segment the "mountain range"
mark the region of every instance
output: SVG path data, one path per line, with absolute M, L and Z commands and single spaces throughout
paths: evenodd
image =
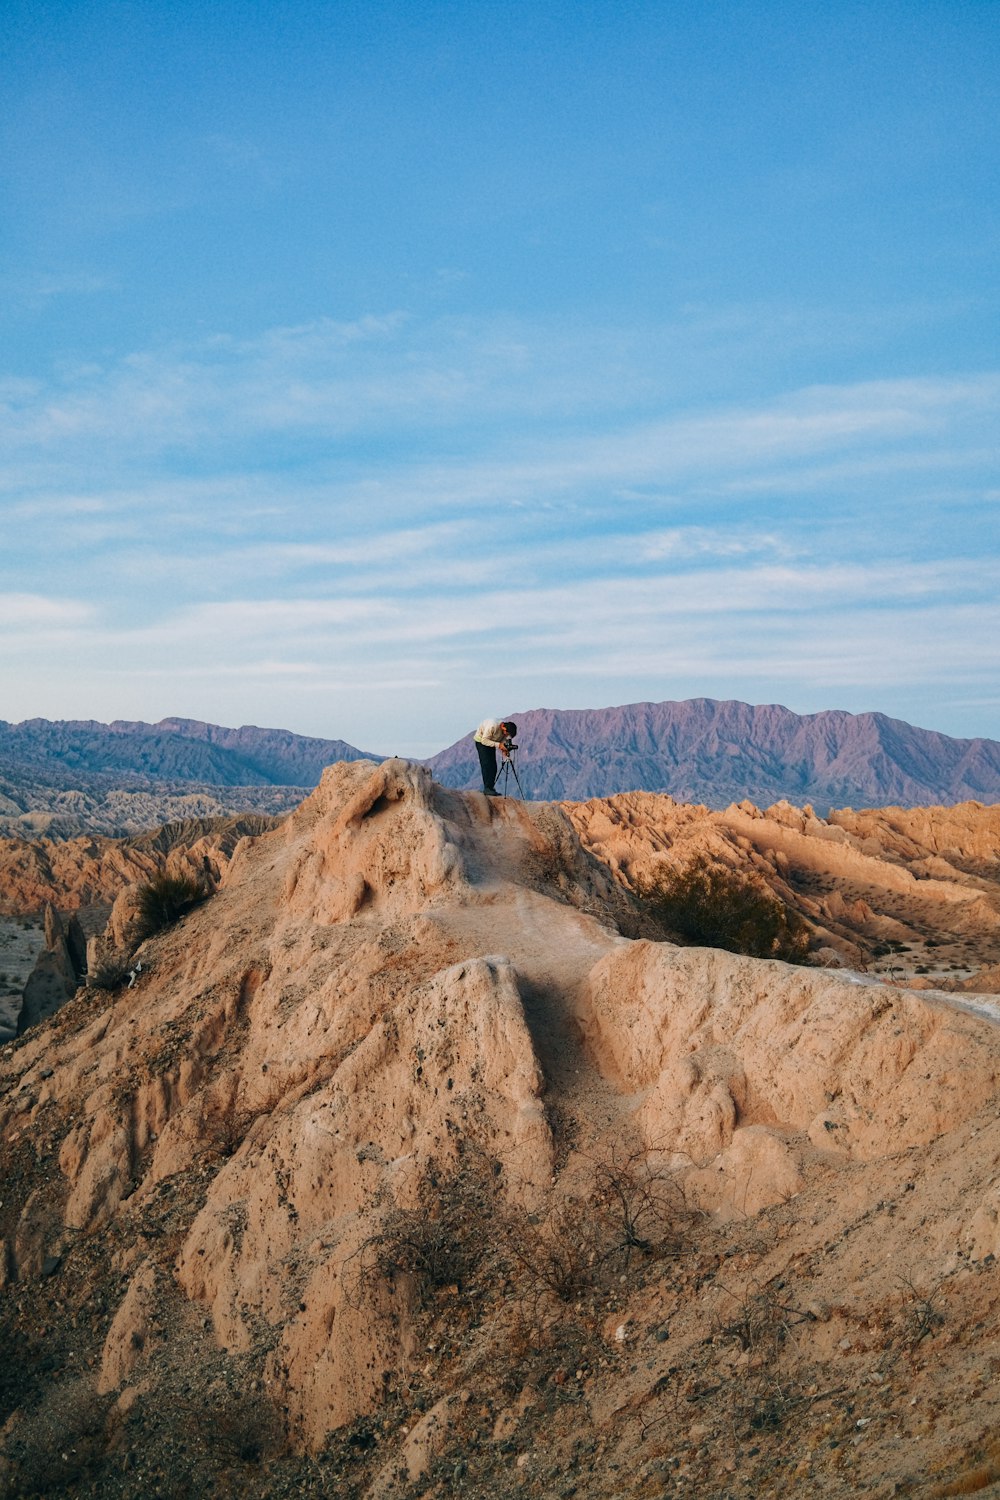
M 155 724 L 127 721 L 53 721 L 37 718 L 14 724 L 0 721 L 0 833 L 65 838 L 83 833 L 125 837 L 166 822 L 236 815 L 248 811 L 277 815 L 291 810 L 318 781 L 324 766 L 337 761 L 380 760 L 338 739 L 327 740 L 250 726 L 233 729 L 188 719 L 168 718 Z
M 961 740 L 877 713 L 823 712 L 802 716 L 776 704 L 759 706 L 702 698 L 596 709 L 511 711 L 519 727 L 517 765 L 525 794 L 530 800 L 581 800 L 635 790 L 660 792 L 718 809 L 747 798 L 763 807 L 782 799 L 827 810 L 830 806 L 951 805 L 967 800 L 1000 802 L 1000 742 L 983 738 Z M 273 813 L 294 805 L 331 762 L 385 759 L 344 742 L 252 726 L 229 728 L 187 719 L 169 717 L 157 723 L 29 720 L 16 724 L 0 721 L 0 830 L 65 834 L 84 830 L 127 833 L 169 818 L 231 814 L 248 808 Z M 426 761 L 439 783 L 459 790 L 481 785 L 471 733 Z
M 157 781 L 186 781 L 215 786 L 316 786 L 324 767 L 338 760 L 379 759 L 338 739 L 317 739 L 282 730 L 243 726 L 237 729 L 181 718 L 166 718 L 155 724 L 116 720 L 109 724 L 92 721 L 53 721 L 37 718 L 14 724 L 0 721 L 0 769 L 24 768 L 36 779 L 63 788 L 78 785 L 80 776 L 107 775 Z
M 507 715 L 518 723 L 519 769 L 526 793 L 530 798 L 579 800 L 631 790 L 667 792 L 677 800 L 718 808 L 746 798 L 762 806 L 781 799 L 820 806 L 951 805 L 965 800 L 1000 801 L 1000 741 L 957 739 L 875 713 L 822 712 L 802 717 L 782 706 L 702 699 L 634 704 L 598 710 L 538 710 Z M 427 762 L 441 783 L 461 789 L 480 785 L 475 747 L 469 736 Z

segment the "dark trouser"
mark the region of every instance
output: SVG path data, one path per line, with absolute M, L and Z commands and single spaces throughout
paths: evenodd
M 485 793 L 494 793 L 497 773 L 497 755 L 495 747 L 476 740 L 475 743 L 479 758 Z

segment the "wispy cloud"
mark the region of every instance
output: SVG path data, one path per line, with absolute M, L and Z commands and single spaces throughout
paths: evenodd
M 0 631 L 37 636 L 41 633 L 47 639 L 52 632 L 70 631 L 97 622 L 97 612 L 94 606 L 79 601 L 54 598 L 30 593 L 13 593 L 0 593 Z
M 994 375 L 814 387 L 754 408 L 741 405 L 619 426 L 625 396 L 652 401 L 662 352 L 646 347 L 632 367 L 621 354 L 608 358 L 614 337 L 594 331 L 589 343 L 549 330 L 466 324 L 453 319 L 421 325 L 400 311 L 344 323 L 329 319 L 268 331 L 252 341 L 216 336 L 197 344 L 134 354 L 115 364 L 81 369 L 49 384 L 9 381 L 0 386 L 0 427 L 8 453 L 29 446 L 51 450 L 114 438 L 117 459 L 197 443 L 200 452 L 239 436 L 307 435 L 335 442 L 353 434 L 421 432 L 476 420 L 488 436 L 513 419 L 526 423 L 525 435 L 537 430 L 540 416 L 555 421 L 554 434 L 526 444 L 523 436 L 505 466 L 507 483 L 561 485 L 616 476 L 620 481 L 680 471 L 706 461 L 719 465 L 820 453 L 851 445 L 937 435 L 950 423 L 995 414 L 1000 403 L 1000 378 Z M 575 430 L 559 439 L 559 414 Z
M 616 352 L 607 329 L 549 339 L 546 328 L 424 320 L 396 312 L 349 322 L 322 319 L 240 341 L 223 336 L 41 379 L 0 382 L 1 490 L 6 546 L 0 560 L 5 678 L 25 703 L 41 673 L 56 696 L 82 694 L 81 682 L 119 683 L 127 717 L 158 680 L 180 696 L 159 709 L 233 718 L 256 681 L 276 705 L 293 701 L 302 728 L 303 697 L 343 694 L 360 706 L 381 682 L 417 683 L 451 716 L 492 681 L 499 693 L 520 679 L 557 698 L 561 681 L 604 701 L 623 701 L 617 682 L 645 697 L 703 691 L 739 697 L 738 682 L 779 685 L 800 702 L 822 688 L 864 693 L 921 680 L 954 683 L 966 695 L 1000 663 L 982 633 L 962 644 L 958 600 L 987 613 L 998 594 L 996 506 L 978 511 L 976 535 L 953 523 L 957 506 L 995 493 L 994 436 L 1000 416 L 1000 374 L 813 385 L 751 400 L 656 400 L 658 366 L 651 351 L 617 384 L 636 347 Z

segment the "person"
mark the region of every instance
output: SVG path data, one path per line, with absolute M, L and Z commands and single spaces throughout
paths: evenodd
M 511 746 L 517 732 L 517 725 L 512 721 L 485 719 L 476 730 L 474 738 L 480 762 L 485 794 L 489 796 L 498 796 L 495 785 L 498 768 L 497 753 L 498 748 L 504 759 L 508 758 Z

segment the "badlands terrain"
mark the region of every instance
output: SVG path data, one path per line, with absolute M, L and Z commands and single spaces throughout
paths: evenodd
M 23 922 L 47 899 L 66 913 L 111 907 L 108 944 L 132 955 L 132 980 L 113 989 L 82 988 L 54 1017 L 0 1048 L 0 1492 L 28 1496 L 246 1495 L 700 1497 L 1000 1494 L 1000 1127 L 997 1004 L 1000 814 L 989 806 L 832 814 L 743 804 L 715 813 L 640 793 L 566 806 L 501 801 L 437 786 L 425 768 L 396 760 L 336 764 L 290 817 L 243 834 L 201 826 L 132 845 L 7 841 L 7 922 Z M 671 942 L 639 892 L 694 852 L 755 875 L 811 922 L 814 963 L 799 967 Z M 206 868 L 214 894 L 131 954 L 135 884 L 155 869 Z

